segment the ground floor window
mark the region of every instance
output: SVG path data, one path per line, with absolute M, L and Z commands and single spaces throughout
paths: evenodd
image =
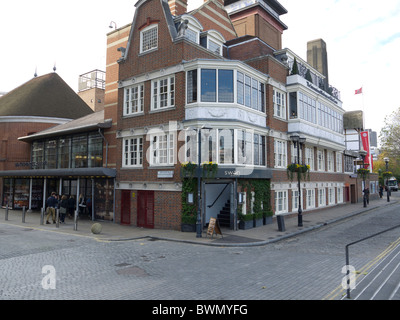
M 53 191 L 57 194 L 64 194 L 75 199 L 82 194 L 85 200 L 86 206 L 85 213 L 85 217 L 90 216 L 94 213 L 94 218 L 102 220 L 114 220 L 114 214 L 113 210 L 114 206 L 114 180 L 110 178 L 80 178 L 79 183 L 77 178 L 59 179 L 61 178 L 51 178 L 46 179 L 42 178 L 7 178 L 2 181 L 3 185 L 2 204 L 3 208 L 8 205 L 10 209 L 20 209 L 24 208 L 39 211 L 43 206 L 45 201 Z M 79 196 L 78 193 L 78 184 L 79 186 Z
M 278 214 L 284 213 L 288 212 L 288 202 L 287 191 L 275 191 L 275 213 Z

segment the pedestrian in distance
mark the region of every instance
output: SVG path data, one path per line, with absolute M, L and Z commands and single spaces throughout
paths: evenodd
M 60 221 L 61 223 L 65 223 L 65 217 L 67 213 L 68 203 L 68 197 L 66 195 L 62 195 L 60 203 L 59 211 L 60 213 Z
M 73 195 L 70 195 L 69 199 L 68 200 L 68 204 L 67 208 L 68 212 L 68 217 L 71 219 L 73 217 L 75 209 L 75 200 Z
M 53 223 L 55 223 L 55 210 L 58 204 L 56 197 L 56 193 L 54 192 L 52 192 L 50 197 L 47 199 L 46 203 L 47 207 L 47 211 L 46 224 L 50 224 L 49 220 L 50 216 L 51 215 L 52 215 Z

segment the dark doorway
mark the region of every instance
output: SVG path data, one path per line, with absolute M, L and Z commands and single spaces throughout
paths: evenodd
M 140 227 L 148 228 L 153 229 L 154 227 L 154 191 L 138 191 L 137 206 L 137 226 Z
M 131 191 L 127 190 L 122 190 L 121 199 L 121 224 L 131 225 L 130 224 L 130 215 L 131 199 L 130 194 L 131 196 Z

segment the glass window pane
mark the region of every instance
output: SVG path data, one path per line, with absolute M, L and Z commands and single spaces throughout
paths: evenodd
M 219 70 L 218 75 L 218 101 L 221 102 L 233 102 L 233 70 Z
M 216 70 L 214 69 L 202 69 L 201 72 L 201 101 L 204 102 L 216 102 Z

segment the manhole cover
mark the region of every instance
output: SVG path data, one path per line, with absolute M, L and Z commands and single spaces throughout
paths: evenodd
M 141 277 L 145 277 L 148 276 L 147 272 L 144 270 L 138 267 L 134 266 L 123 269 L 117 270 L 117 274 L 122 275 L 133 275 Z

